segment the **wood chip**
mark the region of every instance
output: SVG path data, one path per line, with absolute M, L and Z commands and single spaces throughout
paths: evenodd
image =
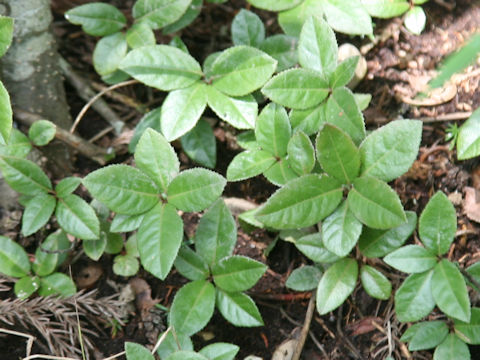
M 463 205 L 463 211 L 468 218 L 476 222 L 480 223 L 480 192 L 472 187 L 465 187 L 465 199 Z

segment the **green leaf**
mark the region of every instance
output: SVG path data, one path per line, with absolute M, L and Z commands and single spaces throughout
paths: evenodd
M 226 343 L 215 343 L 208 345 L 203 348 L 198 352 L 210 360 L 234 360 L 236 355 L 240 349 L 237 345 Z
M 10 239 L 4 236 L 0 236 L 0 273 L 8 276 L 15 277 L 23 277 L 27 275 L 30 271 L 30 262 L 27 254 L 22 246 Z
M 338 48 L 334 32 L 324 20 L 318 17 L 309 17 L 304 24 L 301 32 L 298 47 L 300 65 L 304 68 L 311 69 L 319 72 L 325 79 L 329 79 L 337 66 L 337 60 Z
M 164 45 L 153 45 L 139 48 L 130 51 L 120 64 L 119 68 L 138 80 L 147 85 L 165 91 L 169 91 L 188 87 L 201 78 L 202 74 L 200 66 L 196 60 L 188 54 L 183 51 L 172 46 Z
M 307 265 L 296 269 L 291 273 L 287 280 L 285 284 L 286 287 L 296 291 L 310 291 L 315 289 L 318 285 L 322 275 L 322 272 L 318 268 L 314 266 Z
M 422 8 L 423 7 L 417 6 L 413 6 L 406 14 L 404 20 L 405 27 L 411 32 L 419 36 L 425 27 L 426 21 L 426 17 L 425 13 Z
M 374 298 L 382 300 L 386 300 L 390 297 L 392 289 L 392 285 L 385 275 L 378 270 L 368 265 L 361 266 L 360 277 L 363 287 L 368 294 Z
M 335 262 L 340 259 L 337 255 L 327 250 L 324 245 L 322 239 L 322 233 L 315 233 L 308 235 L 302 237 L 295 242 L 297 249 L 310 259 L 315 262 L 320 263 L 331 263 Z
M 180 274 L 188 279 L 193 281 L 198 280 L 206 280 L 210 273 L 208 264 L 195 252 L 187 246 L 182 246 L 179 251 L 174 263 L 175 267 Z
M 442 255 L 446 253 L 454 239 L 457 228 L 457 221 L 455 208 L 444 192 L 438 191 L 429 201 L 423 211 L 419 220 L 419 235 L 422 242 L 425 246 L 437 255 Z
M 372 34 L 373 31 L 371 18 L 359 0 L 351 0 L 347 2 L 343 0 L 323 0 L 323 6 L 324 12 L 328 23 L 334 30 L 351 35 L 361 35 Z
M 407 218 L 397 193 L 384 182 L 376 178 L 367 176 L 355 179 L 353 182 L 353 186 L 348 195 L 347 201 L 350 209 L 363 224 L 376 229 L 389 229 L 400 225 L 406 222 Z
M 10 97 L 7 91 L 2 82 L 0 82 L 0 143 L 7 143 L 9 138 L 12 127 L 12 110 L 10 101 Z
M 472 158 L 480 155 L 480 107 L 474 111 L 467 121 L 460 126 L 457 138 L 457 156 L 458 160 L 464 160 Z
M 471 358 L 468 346 L 460 339 L 454 334 L 450 332 L 446 337 L 444 341 L 436 348 L 433 356 L 433 360 L 470 360 Z
M 199 168 L 185 170 L 173 179 L 169 186 L 167 191 L 168 197 L 168 202 L 180 210 L 190 212 L 203 210 L 209 206 L 221 195 L 226 184 L 226 180 L 220 175 L 210 170 Z
M 137 0 L 132 10 L 132 14 L 136 21 L 137 22 L 144 22 L 149 25 L 152 29 L 156 30 L 166 26 L 175 22 L 186 12 L 192 1 L 193 0 Z
M 55 188 L 55 192 L 58 197 L 62 198 L 68 195 L 69 195 L 78 188 L 82 181 L 82 179 L 77 177 L 68 177 L 63 179 L 57 184 Z
M 125 34 L 119 32 L 114 34 L 104 37 L 97 43 L 93 55 L 93 64 L 97 73 L 103 76 L 115 72 L 118 68 L 122 59 L 126 56 L 128 47 Z
M 427 249 L 418 245 L 407 245 L 394 251 L 385 257 L 384 260 L 387 264 L 400 271 L 407 273 L 420 273 L 432 269 L 437 263 L 436 255 Z
M 187 88 L 177 90 L 170 92 L 163 103 L 162 108 L 160 123 L 162 133 L 168 141 L 172 141 L 182 136 L 194 127 L 202 114 L 207 104 L 206 85 L 198 81 L 197 83 Z
M 276 71 L 279 72 L 285 70 L 294 66 L 298 62 L 297 43 L 297 39 L 293 37 L 282 34 L 277 34 L 267 38 L 261 43 L 259 48 L 273 58 L 278 62 Z
M 305 133 L 298 129 L 293 135 L 288 143 L 287 150 L 288 158 L 287 156 L 288 163 L 292 170 L 296 172 L 298 175 L 302 175 L 310 173 L 313 169 L 315 165 L 315 150 L 309 137 Z
M 264 95 L 277 104 L 294 109 L 307 109 L 315 106 L 319 104 L 328 96 L 329 88 L 325 79 L 319 73 L 306 69 L 292 69 L 281 72 L 269 80 L 261 90 Z
M 410 168 L 417 156 L 422 134 L 422 125 L 421 121 L 415 120 L 398 120 L 393 121 L 371 133 L 363 142 L 360 147 L 360 151 L 362 160 L 362 175 L 366 175 L 373 176 L 388 182 L 404 174 Z
M 263 23 L 261 19 L 254 13 L 245 9 L 241 9 L 237 14 L 233 20 L 231 25 L 231 29 L 232 41 L 234 45 L 244 45 L 256 47 L 258 48 L 265 38 L 265 28 Z
M 35 259 L 32 265 L 33 271 L 39 276 L 46 276 L 52 273 L 66 260 L 71 244 L 66 235 L 63 231 L 57 229 L 57 231 L 49 235 L 41 245 L 37 247 L 35 254 Z M 85 244 L 90 242 L 84 242 Z
M 255 134 L 256 140 L 261 149 L 270 153 L 277 157 L 281 157 L 287 154 L 287 150 L 288 142 L 291 136 L 291 129 L 287 111 L 282 107 L 273 103 L 269 103 L 261 112 L 257 120 L 255 128 Z
M 77 25 L 81 25 L 83 30 L 87 33 L 94 36 L 104 36 L 112 34 L 123 28 L 126 24 L 126 19 L 122 12 L 112 5 L 104 3 L 95 2 L 76 7 L 70 10 L 65 13 L 65 18 L 72 23 Z
M 182 148 L 189 157 L 190 158 L 201 165 L 212 169 L 215 168 L 216 162 L 216 154 L 217 150 L 216 145 L 216 140 L 212 128 L 208 122 L 202 119 L 200 119 L 192 130 L 181 137 Z
M 433 269 L 422 273 L 414 274 L 409 275 L 400 287 L 395 294 L 395 310 L 399 321 L 404 322 L 410 322 L 417 321 L 426 316 L 435 308 L 435 301 L 432 295 L 432 280 Z
M 150 177 L 163 192 L 166 192 L 168 186 L 172 180 L 179 172 L 179 162 L 175 151 L 168 141 L 164 137 L 163 135 L 152 129 L 147 129 L 143 134 L 138 143 L 135 152 L 135 162 L 137 167 Z
M 56 131 L 56 125 L 48 120 L 36 120 L 29 129 L 28 134 L 29 137 L 34 144 L 38 146 L 43 146 L 47 145 L 50 141 L 54 139 Z
M 29 236 L 34 233 L 46 224 L 52 215 L 56 205 L 56 199 L 52 196 L 45 193 L 39 193 L 28 202 L 22 217 L 22 229 L 21 229 L 23 236 Z
M 125 244 L 125 250 L 127 255 L 134 257 L 138 257 L 140 256 L 138 251 L 137 240 L 137 233 L 130 235 Z
M 40 287 L 38 291 L 38 295 L 45 297 L 51 295 L 59 295 L 62 297 L 68 297 L 73 296 L 76 292 L 76 287 L 72 279 L 66 275 L 62 273 L 54 273 L 46 277 L 42 277 L 40 280 Z
M 471 310 L 471 315 L 470 322 L 465 322 L 455 319 L 454 320 L 454 327 L 455 333 L 458 337 L 464 341 L 469 344 L 476 345 L 480 345 L 480 308 L 474 306 Z
M 147 128 L 151 128 L 159 132 L 160 132 L 160 125 L 161 107 L 157 107 L 157 108 L 149 112 L 142 117 L 137 125 L 136 125 L 134 133 L 130 141 L 129 146 L 129 153 L 133 153 L 135 150 L 139 140 Z
M 328 250 L 340 257 L 343 257 L 349 254 L 356 244 L 359 237 L 362 231 L 362 224 L 354 215 L 348 207 L 348 202 L 344 201 L 337 209 L 322 222 L 323 244 Z
M 26 276 L 20 279 L 15 283 L 14 288 L 15 295 L 21 300 L 25 300 L 34 293 L 34 292 L 38 290 L 40 286 L 40 280 L 37 276 L 32 277 Z
M 330 214 L 338 205 L 342 198 L 342 189 L 340 183 L 336 180 L 330 177 L 323 175 L 310 174 L 291 181 L 272 195 L 266 203 L 262 206 L 257 214 L 257 218 L 263 223 L 274 228 L 279 229 L 299 228 L 311 226 L 318 222 Z
M 291 169 L 290 164 L 285 158 L 280 158 L 274 165 L 264 172 L 264 176 L 272 183 L 277 186 L 283 186 L 288 182 L 294 179 L 298 178 L 298 175 Z
M 370 258 L 382 257 L 403 245 L 413 232 L 416 227 L 417 221 L 417 214 L 411 211 L 406 211 L 407 222 L 397 227 L 387 230 L 381 230 L 364 227 L 359 240 L 359 248 L 363 255 Z
M 101 76 L 102 82 L 103 80 L 106 84 L 113 85 L 127 80 L 131 77 L 127 73 L 121 70 L 116 70 L 115 72 L 105 75 Z
M 368 108 L 370 102 L 372 98 L 371 94 L 355 93 L 354 92 L 355 103 L 356 101 L 357 105 L 361 111 L 363 111 Z
M 106 204 L 111 210 L 121 214 L 132 215 L 140 214 L 146 212 L 158 203 L 159 199 L 158 189 L 150 178 L 138 169 L 125 165 L 111 165 L 95 171 L 86 176 L 83 180 L 84 185 L 94 198 Z
M 356 145 L 359 145 L 365 137 L 365 128 L 363 116 L 355 101 L 355 99 L 352 93 L 349 89 L 342 87 L 333 90 L 332 94 L 328 99 L 325 110 L 326 121 L 338 127 L 347 133 L 352 139 Z
M 24 158 L 28 155 L 32 148 L 32 145 L 30 141 L 27 136 L 25 136 L 22 132 L 17 129 L 13 128 L 10 133 L 10 137 L 7 141 L 8 145 L 2 145 L 2 139 L 0 136 L 0 156 L 8 156 L 20 158 Z
M 312 15 L 316 17 L 321 18 L 323 14 L 322 2 L 317 0 L 306 0 L 297 6 L 287 10 L 283 11 L 278 14 L 278 21 L 280 26 L 285 33 L 291 36 L 299 38 L 303 26 L 308 19 Z
M 243 96 L 249 94 L 263 86 L 268 79 L 270 79 L 276 69 L 277 61 L 262 51 L 252 47 L 240 45 L 229 48 L 220 54 L 212 65 L 209 76 L 212 83 L 213 87 L 229 96 Z
M 179 332 L 188 335 L 192 335 L 203 329 L 213 315 L 215 303 L 215 288 L 210 282 L 203 280 L 198 280 L 184 285 L 176 294 L 171 307 L 169 320 L 171 325 Z
M 204 356 L 192 351 L 185 351 L 181 350 L 183 351 L 179 351 L 172 354 L 167 358 L 164 360 L 210 360 L 205 357 Z
M 247 130 L 237 134 L 236 139 L 237 144 L 242 148 L 246 150 L 257 150 L 260 148 L 259 147 L 256 141 L 255 135 L 253 130 Z
M 323 275 L 318 286 L 317 291 L 316 307 L 320 315 L 323 315 L 335 309 L 341 305 L 353 291 L 357 282 L 358 272 L 358 264 L 354 259 L 348 258 L 344 258 L 333 264 Z
M 8 156 L 0 156 L 0 169 L 5 180 L 12 189 L 22 194 L 29 195 L 35 195 L 48 192 L 53 188 L 49 179 L 40 167 L 31 161 L 26 159 Z
M 100 228 L 99 221 L 92 207 L 77 195 L 70 195 L 59 199 L 58 202 L 55 213 L 58 223 L 64 231 L 74 236 L 84 240 L 94 240 L 99 238 L 100 232 Z
M 157 277 L 163 280 L 168 275 L 176 257 L 182 241 L 183 235 L 183 221 L 172 205 L 159 203 L 145 215 L 137 234 L 137 244 L 140 255 L 141 263 L 145 269 Z
M 390 18 L 400 16 L 408 10 L 410 6 L 408 0 L 361 0 L 362 4 L 370 15 L 375 17 L 382 18 Z
M 86 255 L 91 259 L 95 261 L 98 261 L 101 257 L 105 251 L 106 245 L 107 247 L 107 240 L 105 236 L 101 236 L 100 239 L 93 241 L 86 241 L 82 242 L 83 249 Z
M 326 102 L 322 102 L 319 106 L 303 110 L 293 109 L 290 113 L 290 120 L 294 131 L 302 131 L 306 133 L 306 135 L 310 136 L 318 132 L 319 130 L 326 121 L 326 116 L 325 112 L 326 106 Z
M 110 229 L 111 232 L 121 233 L 122 232 L 129 232 L 138 229 L 144 217 L 144 214 L 135 215 L 131 215 L 117 214 L 113 219 Z
M 269 169 L 276 161 L 275 157 L 269 152 L 261 150 L 249 150 L 240 153 L 234 157 L 227 169 L 227 181 L 238 181 L 253 177 L 258 175 Z
M 247 295 L 243 293 L 229 293 L 217 288 L 216 291 L 216 305 L 223 317 L 235 326 L 248 327 L 262 326 L 264 324 L 260 313 L 254 301 Z
M 271 11 L 279 11 L 286 10 L 295 6 L 301 3 L 303 1 L 301 0 L 248 0 L 248 2 L 252 4 L 252 5 L 261 9 L 263 9 Z
M 126 255 L 117 255 L 114 259 L 113 270 L 116 275 L 128 277 L 133 276 L 139 271 L 139 264 L 138 259 L 132 256 Z
M 435 267 L 432 278 L 431 290 L 434 299 L 437 305 L 444 313 L 450 317 L 461 320 L 469 323 L 471 314 L 468 292 L 464 278 L 456 266 L 446 259 L 442 259 Z
M 349 184 L 357 177 L 360 169 L 360 154 L 358 149 L 350 137 L 343 131 L 337 127 L 327 123 L 323 127 L 319 133 L 316 140 L 317 156 L 318 160 L 324 171 L 336 178 L 344 184 Z
M 106 221 L 101 221 L 101 238 L 106 238 L 106 243 L 105 252 L 109 254 L 117 254 L 121 252 L 124 246 L 123 237 L 119 234 L 114 233 L 110 232 L 110 223 Z
M 169 34 L 174 33 L 186 27 L 192 23 L 198 16 L 201 12 L 203 4 L 203 0 L 193 0 L 190 5 L 187 9 L 179 19 L 173 23 L 163 28 L 162 33 L 165 34 Z
M 219 261 L 223 258 L 232 255 L 237 239 L 237 231 L 235 221 L 230 211 L 222 199 L 218 199 L 201 218 L 198 224 L 194 239 L 196 251 L 204 260 L 210 266 Z
M 147 348 L 139 344 L 130 342 L 125 342 L 124 346 L 127 360 L 154 360 L 154 357 Z
M 342 87 L 347 86 L 352 79 L 355 73 L 356 68 L 359 61 L 359 56 L 353 56 L 346 59 L 339 64 L 331 75 L 330 80 L 330 85 L 333 89 Z
M 409 342 L 408 350 L 412 351 L 416 351 L 432 349 L 439 345 L 447 337 L 449 330 L 447 324 L 443 321 L 430 321 L 418 323 L 413 325 L 405 331 L 400 340 Z
M 169 355 L 179 351 L 180 350 L 193 350 L 193 345 L 190 337 L 184 334 L 179 333 L 175 331 L 175 335 L 173 335 L 174 331 L 170 331 L 163 340 L 160 344 L 158 348 L 157 353 L 160 357 L 160 359 L 166 359 Z M 163 336 L 163 334 L 160 335 Z
M 156 42 L 155 35 L 151 28 L 145 23 L 136 23 L 131 26 L 126 33 L 126 40 L 128 45 L 131 49 L 135 49 L 143 46 L 154 45 Z
M 14 19 L 10 17 L 2 16 L 0 16 L 0 57 L 1 57 L 5 54 L 11 43 L 12 42 L 14 25 Z
M 225 121 L 238 129 L 254 129 L 258 111 L 258 105 L 253 96 L 249 95 L 242 97 L 230 97 L 217 90 L 212 86 L 207 86 L 207 101 L 209 106 L 219 118 Z
M 213 265 L 212 270 L 213 279 L 217 287 L 228 292 L 239 292 L 247 290 L 254 286 L 266 271 L 267 267 L 266 265 L 250 258 L 236 255 L 227 257 L 224 258 Z

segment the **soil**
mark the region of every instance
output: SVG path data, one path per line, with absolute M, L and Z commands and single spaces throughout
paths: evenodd
M 389 35 L 365 53 L 369 71 L 355 91 L 372 94 L 371 104 L 364 114 L 368 128 L 372 129 L 399 117 L 421 119 L 425 122 L 419 156 L 409 172 L 391 184 L 399 194 L 406 209 L 419 213 L 434 192 L 440 189 L 456 201 L 459 233 L 448 257 L 465 268 L 480 258 L 480 224 L 466 215 L 463 203 L 467 186 L 480 190 L 478 160 L 460 162 L 444 140 L 447 127 L 455 122 L 460 126 L 465 117 L 457 121 L 440 121 L 444 115 L 471 111 L 480 106 L 479 76 L 479 62 L 466 69 L 453 97 L 434 106 L 410 106 L 402 100 L 414 98 L 421 86 L 447 55 L 462 46 L 471 34 L 478 30 L 480 22 L 480 4 L 474 0 L 444 1 L 431 1 L 423 6 L 427 15 L 427 27 L 419 37 L 411 34 L 401 25 L 401 19 L 376 20 L 375 35 Z M 250 292 L 260 309 L 265 325 L 257 328 L 235 328 L 217 312 L 206 328 L 193 337 L 196 350 L 212 342 L 229 342 L 240 346 L 239 360 L 251 354 L 268 360 L 280 344 L 293 336 L 295 329 L 303 324 L 311 293 L 295 293 L 285 288 L 285 282 L 292 269 L 310 262 L 289 243 L 278 241 L 267 257 L 264 253 L 277 235 L 259 229 L 248 234 L 240 228 L 235 253 L 249 256 L 267 264 L 270 270 Z M 406 327 L 395 318 L 392 299 L 385 301 L 372 300 L 359 285 L 342 307 L 326 316 L 314 315 L 309 336 L 304 347 L 303 359 L 384 359 L 389 355 L 396 358 L 432 359 L 432 353 L 427 351 L 411 353 L 398 340 Z M 236 0 L 221 4 L 207 3 L 199 18 L 190 26 L 182 31 L 182 38 L 193 56 L 201 62 L 212 51 L 223 49 L 231 45 L 229 29 L 233 17 L 243 7 L 249 7 L 244 0 Z M 80 0 L 54 0 L 54 29 L 59 39 L 61 53 L 84 78 L 91 82 L 101 82 L 93 70 L 91 59 L 96 39 L 85 35 L 79 28 L 68 24 L 61 16 L 66 9 L 84 2 Z M 152 335 L 164 329 L 164 325 L 153 322 L 152 317 L 165 321 L 163 313 L 145 315 L 138 309 L 131 314 L 128 324 L 113 336 L 107 332 L 93 340 L 98 358 L 122 352 L 125 340 L 153 346 Z M 243 198 L 261 205 L 276 188 L 260 177 L 241 182 L 228 184 L 224 196 Z M 213 114 L 207 113 L 215 126 L 218 153 L 217 170 L 224 175 L 229 162 L 239 151 L 234 139 L 237 130 L 215 120 Z M 167 307 L 171 304 L 174 294 L 186 281 L 175 271 L 163 282 L 140 270 L 138 277 L 147 281 L 152 299 Z M 88 285 L 104 296 L 113 293 L 112 283 L 124 287 L 129 280 L 115 275 L 112 270 L 112 255 L 102 257 L 99 280 Z M 160 105 L 166 95 L 135 84 L 117 91 L 150 108 Z M 25 356 L 24 339 L 12 336 L 5 337 L 0 334 L 0 359 L 13 359 Z M 78 127 L 79 134 L 86 139 L 96 135 L 108 125 L 93 111 L 89 111 Z M 105 97 L 112 109 L 133 129 L 143 114 L 121 102 Z M 110 133 L 97 140 L 97 144 L 104 147 L 115 145 L 121 155 L 114 162 L 132 162 L 126 151 L 128 133 L 123 141 Z M 268 35 L 280 32 L 275 15 L 252 8 L 266 22 Z M 73 88 L 66 84 L 73 118 L 85 105 Z M 83 176 L 96 168 L 97 164 L 79 156 L 75 163 L 77 175 Z M 381 267 L 397 288 L 404 277 L 376 260 L 375 265 Z M 192 234 L 199 219 L 199 214 L 184 215 L 187 235 Z M 83 255 L 73 266 L 74 276 L 93 265 Z M 339 43 L 350 41 L 364 50 L 369 40 L 338 35 Z M 184 169 L 196 165 L 182 152 L 179 144 L 174 143 Z M 128 14 L 134 1 L 110 0 Z M 470 346 L 472 359 L 480 359 L 480 346 Z M 18 239 L 19 226 L 13 223 L 11 233 Z M 35 239 L 23 239 L 24 243 L 34 249 Z M 168 43 L 171 37 L 159 35 L 158 42 Z M 479 306 L 480 298 L 472 294 L 473 306 Z M 0 293 L 2 299 L 12 295 L 10 291 Z M 34 344 L 34 350 L 43 350 Z

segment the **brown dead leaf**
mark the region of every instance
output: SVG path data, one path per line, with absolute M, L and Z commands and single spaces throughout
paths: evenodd
M 92 288 L 95 283 L 99 280 L 103 273 L 102 267 L 98 264 L 92 263 L 81 269 L 75 276 L 75 280 L 77 285 L 79 289 L 87 289 Z
M 151 298 L 151 289 L 149 284 L 144 280 L 140 278 L 134 278 L 129 281 L 129 284 L 133 290 L 135 294 L 136 304 L 138 310 L 143 314 L 147 312 L 155 305 L 160 301 Z
M 480 192 L 472 187 L 465 187 L 465 199 L 463 203 L 463 212 L 469 219 L 474 221 L 480 223 Z
M 382 318 L 378 317 L 366 317 L 362 319 L 348 325 L 347 328 L 348 330 L 352 331 L 352 336 L 356 336 L 361 335 L 368 333 L 377 329 L 378 328 L 373 325 L 374 321 L 376 324 L 380 324 L 383 322 Z

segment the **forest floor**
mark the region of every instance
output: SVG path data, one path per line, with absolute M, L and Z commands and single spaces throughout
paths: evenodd
M 372 94 L 372 101 L 364 114 L 369 131 L 398 117 L 424 120 L 423 137 L 418 158 L 409 172 L 392 183 L 406 209 L 419 213 L 436 190 L 443 190 L 456 206 L 458 221 L 457 237 L 447 257 L 465 267 L 480 259 L 480 195 L 480 162 L 475 160 L 460 162 L 444 140 L 447 127 L 454 123 L 460 124 L 468 117 L 468 113 L 480 106 L 480 63 L 471 66 L 456 79 L 455 88 L 446 89 L 443 95 L 433 100 L 433 106 L 417 106 L 412 100 L 426 82 L 434 76 L 434 70 L 446 56 L 460 47 L 480 26 L 480 4 L 472 0 L 461 0 L 446 3 L 431 1 L 424 5 L 427 16 L 427 27 L 420 36 L 411 35 L 402 25 L 401 19 L 376 21 L 375 33 L 381 40 L 369 49 L 370 40 L 337 35 L 339 43 L 351 42 L 364 50 L 368 68 L 367 74 L 355 91 Z M 268 264 L 269 270 L 250 292 L 260 309 L 266 326 L 255 328 L 236 328 L 216 313 L 206 328 L 193 337 L 196 350 L 211 342 L 229 342 L 240 346 L 239 360 L 251 354 L 268 360 L 280 344 L 293 336 L 294 330 L 303 324 L 310 294 L 290 292 L 284 285 L 292 269 L 309 262 L 292 244 L 280 240 L 272 247 L 277 235 L 259 229 L 247 234 L 240 228 L 235 253 L 249 256 Z M 396 319 L 393 309 L 393 297 L 388 301 L 378 301 L 368 296 L 361 287 L 357 287 L 344 305 L 327 316 L 314 315 L 302 358 L 312 360 L 329 359 L 383 359 L 389 355 L 396 358 L 432 359 L 432 352 L 411 353 L 398 340 L 407 326 Z M 231 45 L 229 30 L 233 17 L 247 2 L 236 0 L 221 5 L 206 3 L 206 7 L 198 19 L 180 34 L 193 56 L 201 62 L 211 51 L 223 49 Z M 92 84 L 101 82 L 93 70 L 91 58 L 96 41 L 63 19 L 63 13 L 71 3 L 79 4 L 80 0 L 56 0 L 54 30 L 59 39 L 59 50 L 76 71 Z M 125 340 L 153 344 L 149 339 L 163 329 L 163 325 L 147 326 L 145 318 L 138 312 L 131 315 L 126 326 L 118 330 L 113 337 L 107 329 L 92 339 L 98 358 L 106 357 L 122 351 Z M 124 288 L 129 279 L 115 275 L 112 270 L 112 255 L 105 255 L 99 263 L 93 263 L 83 254 L 72 266 L 73 277 L 80 281 L 79 287 L 98 290 L 100 296 L 114 293 L 113 285 Z M 262 177 L 227 185 L 224 196 L 242 198 L 257 204 L 264 202 L 276 188 Z M 168 308 L 175 293 L 186 281 L 174 271 L 163 283 L 143 270 L 137 276 L 146 280 L 153 299 Z M 215 126 L 217 142 L 217 171 L 225 175 L 227 165 L 239 151 L 235 141 L 236 130 L 218 121 Z M 165 94 L 133 85 L 116 91 L 151 109 L 161 104 Z M 119 155 L 114 161 L 132 163 L 126 149 L 131 131 L 119 137 L 109 133 L 97 140 L 96 144 L 104 147 L 115 146 Z M 79 134 L 89 140 L 109 125 L 93 111 L 89 111 L 78 127 Z M 0 336 L 0 359 L 14 359 L 24 356 L 24 341 L 17 338 Z M 143 114 L 124 102 L 105 97 L 112 109 L 133 129 Z M 85 105 L 73 88 L 65 84 L 73 118 Z M 95 169 L 98 165 L 79 156 L 75 163 L 77 175 L 82 176 Z M 269 34 L 280 32 L 275 16 L 271 13 L 259 11 Z M 397 287 L 404 277 L 376 260 L 378 265 Z M 184 217 L 187 235 L 192 234 L 199 219 L 197 214 Z M 173 143 L 185 169 L 194 165 L 182 151 L 179 144 Z M 133 1 L 111 1 L 128 13 Z M 470 348 L 473 359 L 480 359 L 480 346 Z M 11 233 L 19 232 L 18 222 L 11 225 Z M 0 298 L 14 296 L 11 291 L 3 291 Z M 159 42 L 168 43 L 171 37 L 161 35 Z M 480 306 L 480 297 L 472 298 L 473 305 Z

